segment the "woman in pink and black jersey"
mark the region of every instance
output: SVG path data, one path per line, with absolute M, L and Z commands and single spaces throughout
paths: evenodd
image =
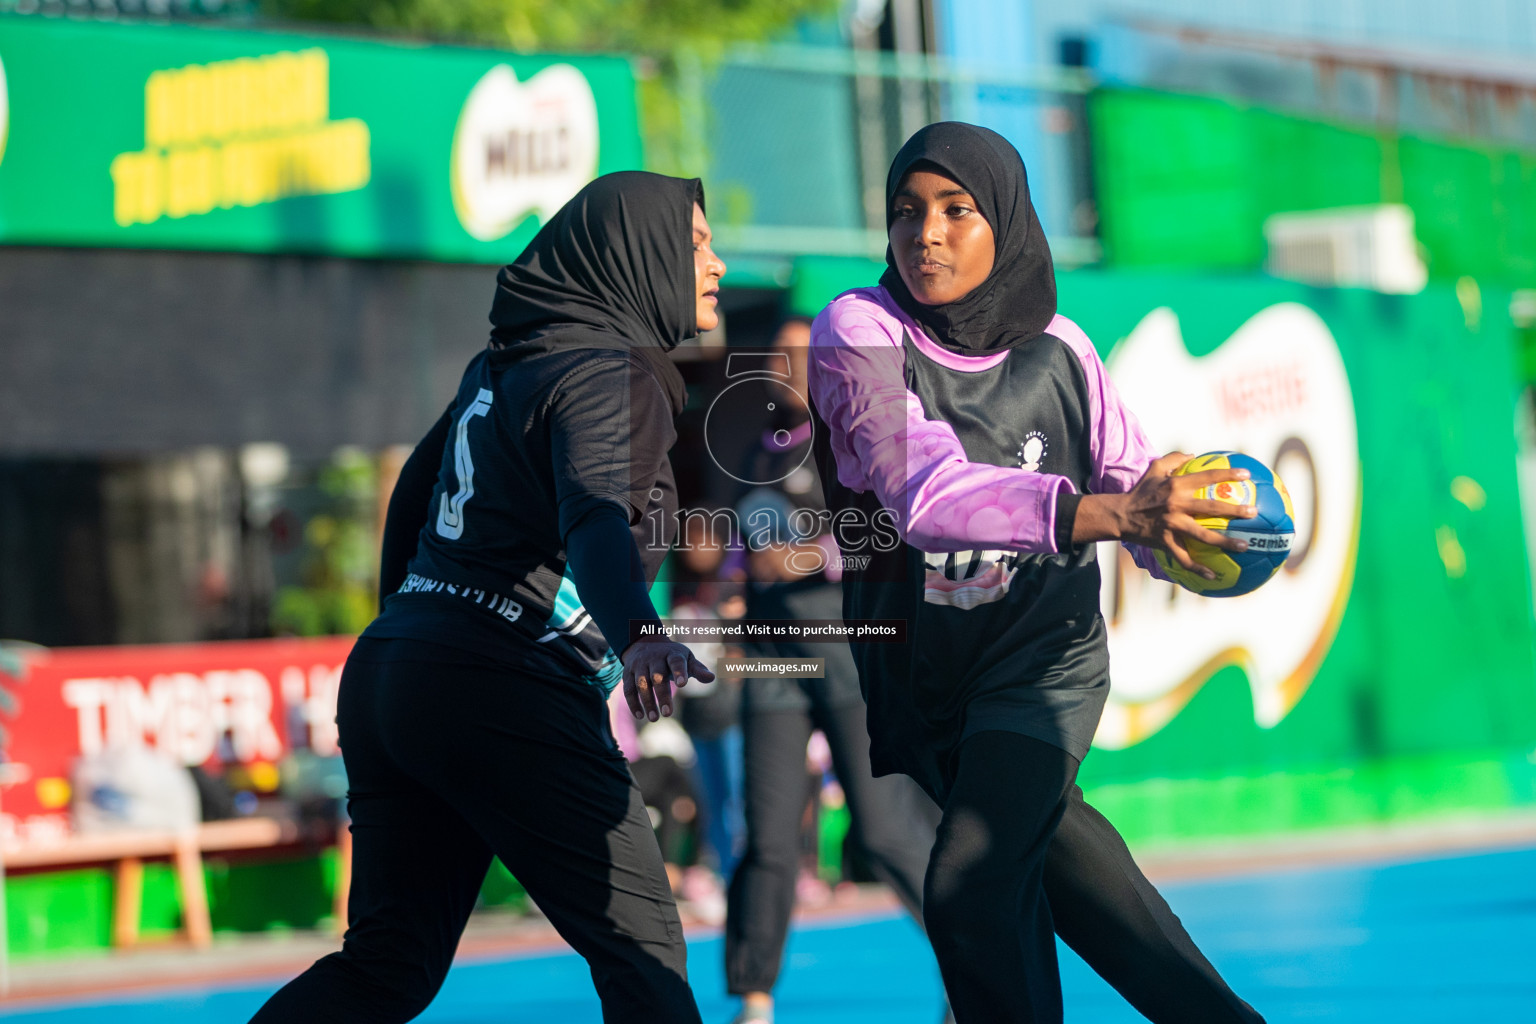
M 844 576 L 845 619 L 905 619 L 907 642 L 853 644 L 867 703 L 873 771 L 910 774 L 944 810 L 925 883 L 924 914 L 958 1024 L 1062 1021 L 1054 931 L 1148 1018 L 1160 1022 L 1259 1022 L 1263 1018 L 1230 990 L 1135 864 L 1115 828 L 1084 801 L 1074 779 L 1097 726 L 1110 683 L 1094 541 L 1121 540 L 1150 572 L 1154 546 L 1188 567 L 1187 537 L 1235 550 L 1242 545 L 1197 526 L 1197 516 L 1231 513 L 1231 506 L 1193 498 L 1198 487 L 1242 473 L 1225 470 L 1171 477 L 1187 455 L 1156 457 L 1134 416 L 1123 405 L 1086 335 L 1057 311 L 1054 269 L 1018 152 L 997 133 L 967 124 L 939 123 L 920 130 L 897 154 L 887 181 L 888 267 L 879 285 L 842 294 L 813 325 L 810 372 L 821 473 L 842 552 L 870 556 L 866 566 Z M 879 516 L 895 519 L 900 544 L 876 524 Z

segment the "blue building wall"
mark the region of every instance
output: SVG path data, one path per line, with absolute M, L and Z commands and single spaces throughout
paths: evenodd
M 1062 35 L 1092 33 L 1103 21 L 1141 18 L 1167 24 L 1180 24 L 1252 34 L 1273 34 L 1350 46 L 1506 57 L 1536 57 L 1536 4 L 1529 0 L 1257 0 L 1074 0 L 1070 3 L 1041 3 L 1036 0 L 1020 0 L 1011 7 L 1030 10 L 1033 48 L 1016 56 L 1038 62 L 1056 62 L 1058 41 Z M 946 7 L 993 6 L 970 0 L 943 0 Z
M 1048 235 L 1073 234 L 1067 149 L 1062 135 L 1045 131 L 1049 112 L 1062 110 L 1059 97 L 1015 88 L 982 85 L 976 88 L 974 95 L 952 105 L 956 110 L 969 110 L 975 121 L 999 132 L 1013 143 L 1025 160 L 1033 199 Z M 1053 44 L 1041 40 L 1033 0 L 940 0 L 935 5 L 938 52 L 962 64 L 991 69 L 1023 68 L 1031 64 L 1057 62 Z M 1044 48 L 1053 50 L 1047 62 L 1030 57 Z
M 1347 70 L 1327 80 L 1308 63 L 1245 50 L 1187 47 L 1167 35 L 1142 30 L 1138 24 L 1202 28 L 1241 36 L 1301 41 L 1393 53 L 1409 63 L 1454 66 L 1525 82 L 1536 76 L 1536 0 L 1070 0 L 934 0 L 938 51 L 964 64 L 990 68 L 1049 67 L 1061 63 L 1063 40 L 1080 39 L 1089 43 L 1089 61 L 1103 80 L 1175 91 L 1236 96 L 1252 102 L 1349 121 L 1375 121 L 1386 115 L 1401 129 L 1439 136 L 1470 136 L 1520 144 L 1536 143 L 1536 103 L 1527 97 L 1512 105 L 1489 95 L 1447 101 L 1444 95 L 1420 82 L 1402 80 L 1397 95 L 1384 100 L 1379 83 L 1369 74 Z M 1089 226 L 1073 215 L 1082 188 L 1075 183 L 1070 140 L 1061 132 L 1081 129 L 1074 107 L 1054 95 L 979 88 L 973 108 L 975 119 L 1009 137 L 1024 156 L 1043 222 L 1051 235 L 1089 233 Z

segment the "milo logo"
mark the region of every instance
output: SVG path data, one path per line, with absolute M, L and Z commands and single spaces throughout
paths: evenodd
M 595 96 L 585 77 L 570 64 L 549 66 L 520 84 L 509 65 L 497 65 L 472 87 L 460 115 L 452 147 L 451 184 L 454 206 L 461 225 L 471 236 L 487 242 L 509 235 L 529 213 L 552 214 L 598 173 L 599 128 Z

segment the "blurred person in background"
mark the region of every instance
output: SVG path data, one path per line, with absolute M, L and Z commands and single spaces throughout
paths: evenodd
M 701 802 L 701 845 L 693 862 L 685 872 L 678 893 L 700 919 L 712 925 L 724 924 L 726 887 L 741 854 L 745 835 L 742 783 L 742 745 L 739 721 L 740 690 L 739 679 L 719 677 L 702 696 L 688 692 L 680 716 L 694 751 L 690 777 Z M 725 653 L 722 645 L 695 645 L 715 647 Z M 720 663 L 705 657 L 707 664 Z
M 1158 460 L 1134 416 L 1123 406 L 1089 339 L 1057 311 L 1054 269 L 1017 150 L 1001 135 L 977 126 L 945 121 L 918 131 L 895 156 L 887 181 L 888 267 L 879 286 L 844 293 L 819 315 L 813 328 L 810 381 L 818 428 L 818 456 L 832 508 L 869 522 L 893 513 L 903 544 L 862 542 L 873 558 L 844 581 L 848 619 L 905 619 L 907 643 L 852 645 L 867 700 L 874 771 L 913 776 L 943 810 L 925 884 L 924 915 L 958 1024 L 1041 1024 L 1064 1019 L 1054 931 L 1147 1017 L 1162 1024 L 1255 1024 L 1263 1019 L 1227 986 L 1141 871 L 1113 826 L 1084 801 L 1075 774 L 1092 741 L 1110 681 L 1094 541 L 1122 540 L 1144 568 L 1157 546 L 1191 569 L 1187 538 L 1236 550 L 1242 543 L 1198 526 L 1200 515 L 1234 515 L 1232 505 L 1194 498 L 1196 489 L 1242 474 L 1232 469 L 1170 477 L 1188 457 L 1176 452 Z
M 864 705 L 857 672 L 847 644 L 779 642 L 752 644 L 751 653 L 765 656 L 825 659 L 825 678 L 752 677 L 744 681 L 742 706 L 747 835 L 746 850 L 729 887 L 725 947 L 728 992 L 744 999 L 735 1024 L 773 1021 L 773 996 L 796 897 L 803 821 L 807 808 L 807 746 L 814 729 L 825 735 L 832 766 L 844 792 L 851 819 L 850 835 L 863 848 L 876 875 L 889 886 L 920 924 L 922 884 L 938 814 L 911 781 L 899 775 L 878 779 L 871 774 Z M 821 488 L 808 458 L 812 428 L 808 406 L 781 402 L 744 479 L 775 482 L 746 494 L 737 511 L 750 547 L 746 619 L 841 619 L 842 602 L 835 548 L 828 537 L 794 537 L 795 510 L 824 510 Z M 807 396 L 806 374 L 810 324 L 801 318 L 785 322 L 772 347 L 789 361 L 789 386 L 802 397 Z
M 703 824 L 715 877 L 706 879 L 697 872 L 690 873 L 683 895 L 691 901 L 721 902 L 723 919 L 723 887 L 731 877 L 744 845 L 745 825 L 743 808 L 742 739 L 740 724 L 741 680 L 721 675 L 712 683 L 690 685 L 682 702 L 679 718 L 693 744 L 695 754 L 694 778 L 703 802 Z M 725 565 L 729 538 L 713 537 L 710 521 L 703 516 L 684 516 L 675 556 L 672 619 L 701 622 L 741 617 L 741 582 L 726 578 L 736 573 Z M 690 643 L 690 648 L 704 664 L 716 664 L 728 653 L 724 643 Z
M 711 879 L 691 875 L 684 894 L 690 900 L 700 899 L 704 888 L 717 888 L 722 901 L 724 887 L 734 872 L 745 842 L 743 799 L 742 734 L 740 722 L 741 685 L 739 679 L 720 676 L 712 683 L 690 687 L 682 702 L 680 719 L 694 750 L 693 775 L 702 801 L 703 828 L 712 868 Z M 720 652 L 714 656 L 696 652 L 702 662 L 716 665 L 724 654 L 723 644 L 692 645 Z M 673 607 L 673 618 L 678 618 L 679 608 Z
M 408 1021 L 426 1009 L 444 979 L 494 853 L 561 934 L 588 961 L 607 1022 L 697 1021 L 679 916 L 643 800 L 608 725 L 605 698 L 621 678 L 630 712 L 653 721 L 672 712 L 675 686 L 713 674 L 664 634 L 630 643 L 631 622 L 660 623 L 647 591 L 672 540 L 676 501 L 668 453 L 686 389 L 667 353 L 686 338 L 717 325 L 717 288 L 726 266 L 713 254 L 700 181 L 625 171 L 600 177 L 577 193 L 498 276 L 490 344 L 470 362 L 455 401 L 406 462 L 389 505 L 381 570 L 382 612 L 357 641 L 341 680 L 337 714 L 355 842 L 345 945 L 276 993 L 253 1019 L 259 1023 Z M 668 535 L 649 536 L 659 521 Z

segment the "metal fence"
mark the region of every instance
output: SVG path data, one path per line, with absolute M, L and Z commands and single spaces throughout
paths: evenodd
M 255 15 L 258 0 L 0 0 L 0 14 L 38 14 L 46 16 L 99 17 L 106 18 L 143 16 L 156 19 L 197 20 L 225 19 L 247 21 Z
M 962 66 L 933 57 L 853 50 L 769 47 L 735 51 L 712 63 L 687 54 L 679 57 L 677 99 L 683 131 L 681 160 L 706 178 L 719 246 L 725 251 L 783 256 L 809 254 L 881 257 L 885 249 L 884 188 L 888 164 L 904 140 L 919 127 L 936 120 L 961 120 L 988 125 L 1008 137 L 1024 155 L 1034 197 L 1059 262 L 1078 265 L 1098 257 L 1087 141 L 1085 95 L 1091 85 L 1089 75 L 1068 69 L 1003 69 Z

